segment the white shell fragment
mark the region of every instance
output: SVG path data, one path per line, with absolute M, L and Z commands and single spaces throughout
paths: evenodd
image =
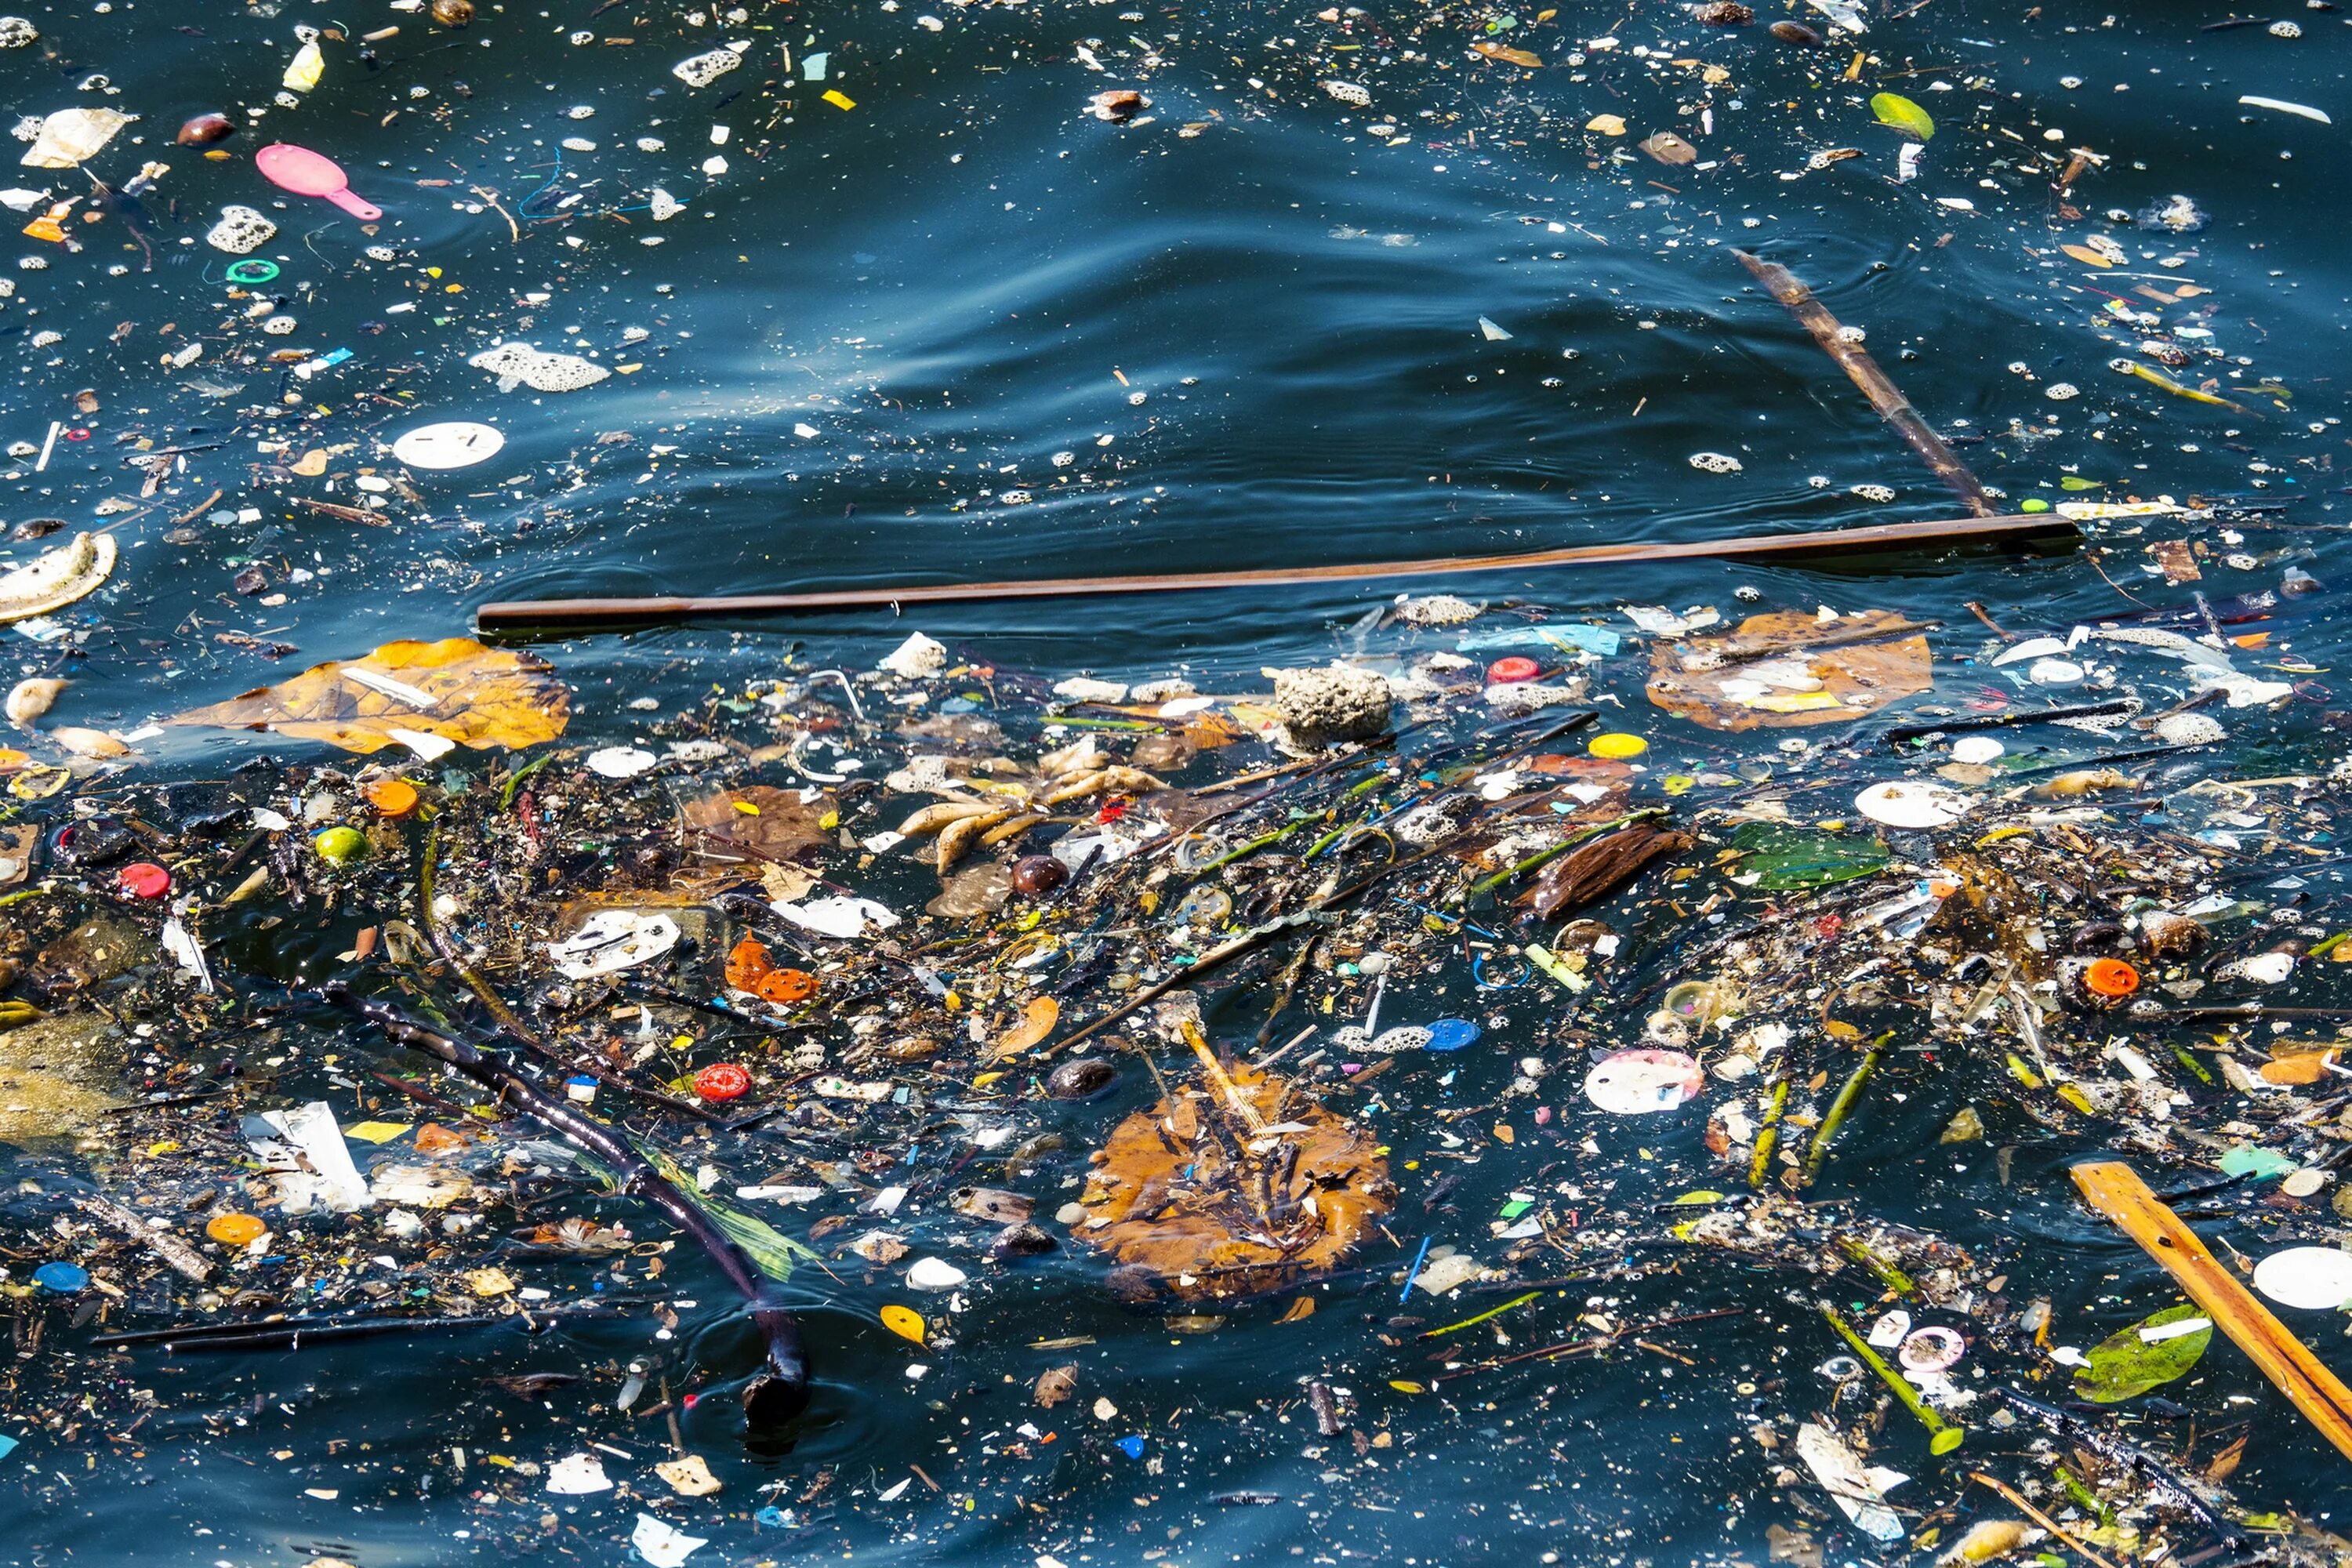
M 743 62 L 743 56 L 733 48 L 720 47 L 680 61 L 672 68 L 672 74 L 691 88 L 699 89 L 708 86 L 720 77 L 738 68 Z
M 2306 1310 L 2333 1310 L 2352 1300 L 2352 1255 L 2330 1247 L 2298 1247 L 2273 1253 L 2256 1265 L 2252 1277 L 2253 1287 L 2270 1300 L 2289 1308 Z
M 394 457 L 408 468 L 433 470 L 458 469 L 473 466 L 496 456 L 506 443 L 502 432 L 487 425 L 464 420 L 425 425 L 404 433 L 393 445 Z
M 1893 780 L 1871 786 L 1855 796 L 1855 808 L 1874 822 L 1901 829 L 1922 830 L 1946 826 L 1968 813 L 1971 805 L 1968 798 L 1942 784 L 1924 781 Z
M 58 611 L 91 593 L 105 582 L 116 563 L 116 545 L 110 535 L 84 533 L 20 566 L 0 574 L 0 626 Z
M 627 970 L 672 950 L 681 938 L 681 931 L 668 915 L 610 909 L 592 915 L 574 934 L 549 946 L 556 971 L 569 978 L 580 979 Z
M 529 344 L 509 342 L 482 352 L 469 358 L 468 364 L 498 375 L 502 392 L 520 384 L 542 393 L 563 393 L 583 389 L 610 377 L 610 369 L 577 355 L 541 351 Z
M 206 236 L 206 242 L 215 248 L 234 255 L 248 254 L 274 237 L 278 230 L 275 223 L 257 210 L 244 205 L 231 205 L 223 207 L 220 219 Z
M 24 166 L 56 169 L 73 168 L 101 151 L 134 117 L 106 109 L 70 109 L 54 112 L 42 121 L 32 145 L 20 161 Z

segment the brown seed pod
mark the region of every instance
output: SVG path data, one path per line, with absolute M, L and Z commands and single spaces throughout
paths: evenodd
M 432 0 L 430 14 L 435 22 L 446 27 L 460 28 L 470 25 L 475 18 L 476 7 L 473 0 Z
M 1785 43 L 1807 47 L 1820 47 L 1822 42 L 1821 36 L 1811 28 L 1797 22 L 1784 20 L 1772 23 L 1769 30 L 1774 37 Z
M 1735 0 L 1714 0 L 1696 7 L 1696 19 L 1704 25 L 1722 26 L 1742 26 L 1753 20 L 1754 13 L 1750 7 Z
M 1013 888 L 1024 896 L 1037 897 L 1055 891 L 1066 883 L 1069 872 L 1061 861 L 1050 855 L 1033 855 L 1017 859 L 1010 870 Z
M 2193 918 L 2166 911 L 2144 911 L 2139 918 L 2139 938 L 2142 950 L 2151 957 L 2180 957 L 2193 953 L 2204 944 L 2208 934 L 2201 923 Z
M 206 113 L 194 116 L 186 121 L 179 131 L 176 139 L 179 144 L 188 146 L 205 145 L 221 141 L 236 132 L 239 127 L 226 116 L 217 113 Z

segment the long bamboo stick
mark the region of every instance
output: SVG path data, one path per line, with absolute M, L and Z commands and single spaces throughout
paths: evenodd
M 1997 510 L 1973 474 L 1926 423 L 1859 342 L 1847 341 L 1839 320 L 1787 268 L 1736 248 L 1732 254 L 1809 330 L 1825 352 L 1836 361 L 1880 413 L 1955 493 L 1972 514 L 1991 519 Z
M 2342 1454 L 2352 1459 L 2352 1393 L 2316 1356 L 2215 1259 L 2194 1232 L 2152 1193 L 2135 1171 L 2119 1162 L 2096 1162 L 2074 1165 L 2069 1173 L 2086 1203 L 2125 1231 L 2172 1275 L 2184 1290 Z
M 1708 541 L 1585 545 L 1514 554 L 1222 572 L 903 585 L 734 595 L 557 599 L 488 603 L 476 611 L 476 625 L 482 632 L 582 630 L 734 616 L 839 610 L 897 609 L 906 605 L 1131 595 L 1471 574 L 1689 559 L 1794 560 L 1939 547 L 2070 548 L 2078 536 L 2072 521 L 2053 513 L 1976 517 Z

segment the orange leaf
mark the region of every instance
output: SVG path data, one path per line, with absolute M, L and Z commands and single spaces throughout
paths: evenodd
M 1529 69 L 1541 68 L 1543 61 L 1532 52 L 1478 40 L 1470 46 L 1474 51 L 1490 59 L 1515 65 Z
M 1034 999 L 1027 1005 L 1022 1018 L 993 1043 L 991 1050 L 992 1059 L 1002 1060 L 1023 1054 L 1047 1037 L 1058 1022 L 1059 1004 L 1054 997 L 1046 996 Z
M 2065 255 L 2085 265 L 2105 268 L 2112 267 L 2113 263 L 2110 259 L 2089 248 L 2073 244 L 2064 244 L 2060 247 Z
M 477 750 L 521 748 L 561 736 L 568 723 L 570 694 L 548 664 L 531 654 L 490 648 L 469 638 L 451 638 L 436 642 L 400 641 L 387 644 L 362 659 L 322 663 L 287 681 L 173 716 L 173 724 L 269 730 L 366 754 L 394 744 L 395 730 L 438 736 Z

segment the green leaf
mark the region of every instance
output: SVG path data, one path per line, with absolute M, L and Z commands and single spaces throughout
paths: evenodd
M 2075 1394 L 2095 1403 L 2111 1404 L 2132 1398 L 2189 1373 L 2197 1363 L 2213 1338 L 2210 1321 L 2195 1331 L 2149 1342 L 2141 1332 L 2205 1317 L 2201 1309 L 2186 1303 L 2158 1312 L 2109 1337 L 2089 1351 L 2086 1366 L 2076 1368 L 2074 1378 Z
M 1768 823 L 1746 823 L 1734 830 L 1728 842 L 1744 856 L 1731 873 L 1741 885 L 1769 892 L 1802 890 L 1870 876 L 1891 863 L 1892 854 L 1874 837 L 1834 834 Z
M 693 1178 L 661 1151 L 639 1142 L 635 1144 L 651 1165 L 681 1192 L 694 1201 L 727 1236 L 744 1250 L 762 1275 L 780 1284 L 788 1281 L 799 1260 L 818 1260 L 819 1254 L 772 1228 L 763 1221 L 709 1194 L 699 1193 Z
M 1880 122 L 1904 132 L 1922 143 L 1931 140 L 1936 131 L 1935 121 L 1921 106 L 1907 98 L 1893 93 L 1880 92 L 1870 100 L 1871 110 Z

